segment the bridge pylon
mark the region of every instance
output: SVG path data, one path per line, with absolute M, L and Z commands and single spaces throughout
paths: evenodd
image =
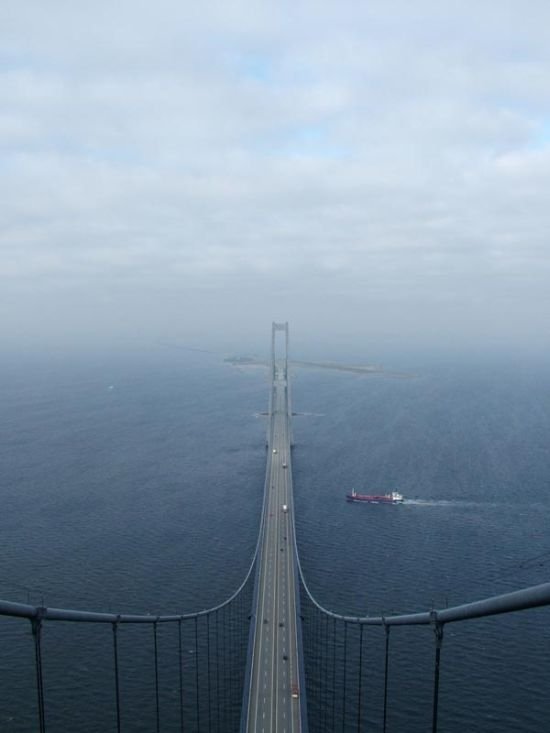
M 289 329 L 288 322 L 273 322 L 272 325 L 271 346 L 270 375 L 272 384 L 272 388 L 270 392 L 270 398 L 269 411 L 270 419 L 268 427 L 268 445 L 271 428 L 271 421 L 273 402 L 273 393 L 274 385 L 277 375 L 278 365 L 283 375 L 286 394 L 286 402 L 288 409 L 288 423 L 287 428 L 291 446 L 294 444 L 292 430 L 291 418 L 292 414 L 291 397 L 291 390 L 289 370 Z M 284 332 L 283 350 L 281 355 L 277 353 L 277 341 L 276 336 L 277 332 Z

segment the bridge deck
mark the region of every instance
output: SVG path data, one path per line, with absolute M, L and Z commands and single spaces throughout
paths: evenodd
M 246 730 L 252 733 L 296 733 L 301 730 L 301 703 L 299 685 L 298 635 L 297 631 L 294 526 L 290 516 L 293 509 L 290 457 L 289 410 L 287 385 L 283 369 L 275 369 L 273 384 L 271 426 L 268 448 L 268 491 L 265 504 L 264 527 L 258 581 L 255 632 L 253 642 L 252 661 Z

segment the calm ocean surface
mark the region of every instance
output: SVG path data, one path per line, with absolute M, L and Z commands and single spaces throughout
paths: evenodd
M 244 578 L 256 540 L 265 469 L 265 423 L 259 413 L 267 406 L 267 374 L 260 369 L 228 367 L 207 354 L 168 352 L 121 357 L 5 359 L 0 367 L 0 598 L 93 610 L 177 613 L 212 606 L 226 598 Z M 317 600 L 332 610 L 353 613 L 410 611 L 463 602 L 550 580 L 550 371 L 547 365 L 507 366 L 496 363 L 414 365 L 414 378 L 361 377 L 343 373 L 296 370 L 293 386 L 295 417 L 294 483 L 298 539 L 304 571 Z M 550 729 L 550 611 L 538 611 L 447 628 L 443 650 L 441 720 L 444 731 L 546 731 Z M 396 630 L 390 694 L 395 701 L 389 730 L 411 732 L 428 730 L 433 647 L 431 630 Z M 33 731 L 34 692 L 29 624 L 0 619 L 0 732 Z M 368 491 L 398 490 L 409 499 L 402 507 L 347 505 L 343 495 L 351 488 Z M 104 730 L 93 686 L 83 683 L 78 702 L 83 720 L 71 730 Z M 60 643 L 73 645 L 74 675 L 84 675 L 96 646 L 76 636 Z M 51 730 L 69 730 L 60 712 Z M 21 648 L 28 648 L 30 659 L 21 659 Z

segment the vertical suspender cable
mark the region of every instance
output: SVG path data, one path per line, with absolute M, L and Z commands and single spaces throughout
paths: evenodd
M 41 609 L 39 609 L 38 615 L 31 619 L 32 632 L 34 640 L 35 652 L 35 663 L 37 690 L 37 707 L 39 723 L 39 733 L 45 733 L 45 712 L 43 682 L 42 662 L 41 645 L 41 632 L 42 628 Z
M 319 684 L 318 688 L 319 692 L 319 706 L 320 712 L 323 722 L 323 729 L 325 724 L 324 693 L 324 687 L 323 682 L 326 662 L 325 655 L 325 650 L 323 642 L 323 629 L 324 615 L 320 610 L 318 613 L 318 659 L 319 663 L 318 666 Z
M 357 714 L 357 729 L 358 733 L 360 733 L 361 727 L 361 714 L 362 692 L 362 671 L 363 649 L 363 632 L 364 628 L 363 624 L 360 624 L 359 645 L 359 666 L 358 689 Z
M 226 620 L 227 608 L 226 605 L 223 609 L 222 637 L 223 651 L 223 705 L 222 707 L 224 715 L 224 730 L 227 730 L 227 710 L 228 706 L 227 699 L 227 625 Z
M 231 607 L 233 610 L 233 617 L 231 625 L 231 636 L 233 648 L 232 654 L 233 662 L 233 667 L 231 677 L 232 686 L 231 689 L 231 713 L 232 711 L 231 725 L 235 726 L 235 720 L 238 691 L 237 682 L 237 665 L 234 663 L 237 658 L 238 636 L 237 632 L 238 618 L 237 608 L 235 599 L 231 603 Z
M 323 692 L 324 704 L 324 708 L 323 715 L 325 723 L 325 730 L 328 730 L 328 716 L 329 694 L 328 687 L 329 665 L 328 633 L 329 617 L 324 615 L 325 626 L 324 627 L 324 658 L 325 660 Z
M 158 653 L 157 630 L 157 622 L 154 622 L 153 625 L 154 647 L 154 657 L 155 679 L 155 692 L 156 714 L 156 729 L 157 733 L 160 733 L 160 719 L 159 696 L 159 687 L 158 664 Z
M 183 662 L 182 639 L 182 621 L 181 617 L 178 621 L 178 652 L 179 660 L 178 658 L 179 676 L 179 694 L 180 716 L 180 723 L 181 733 L 184 731 L 184 719 L 183 696 Z
M 336 632 L 337 620 L 334 616 L 333 621 L 333 638 L 332 661 L 332 667 L 333 665 L 332 674 L 332 723 L 331 730 L 334 731 L 335 729 L 335 698 L 336 676 Z
M 224 606 L 223 613 L 223 631 L 222 635 L 223 651 L 223 715 L 224 729 L 227 729 L 227 710 L 228 706 L 227 695 L 227 626 L 227 606 Z
M 118 655 L 118 637 L 117 639 L 118 622 L 116 621 L 112 623 L 113 637 L 113 648 L 114 664 L 115 686 L 116 717 L 117 721 L 117 733 L 120 733 L 121 729 L 120 702 L 119 674 Z
M 232 725 L 233 683 L 232 685 L 233 675 L 233 667 L 232 662 L 233 658 L 232 639 L 232 602 L 227 607 L 227 642 L 228 646 L 227 661 L 227 670 L 228 674 L 227 681 L 227 703 L 228 729 L 230 729 Z
M 316 692 L 314 700 L 317 705 L 318 701 L 317 697 L 319 688 L 317 678 L 318 664 L 314 663 L 318 659 L 317 636 L 318 613 L 317 608 L 312 606 L 312 625 L 311 629 L 312 641 L 311 643 L 312 647 L 312 652 L 311 656 L 312 660 L 312 679 L 314 682 L 313 688 Z M 318 711 L 318 715 L 320 715 L 320 708 Z
M 316 634 L 317 612 L 317 608 L 312 604 L 310 604 L 310 626 L 309 630 L 310 634 L 310 659 L 311 677 L 312 681 L 315 680 L 317 654 L 316 645 Z
M 343 684 L 342 707 L 342 733 L 345 733 L 346 713 L 346 703 L 347 689 L 346 690 L 347 673 L 347 621 L 344 621 L 344 631 L 343 654 Z
M 384 622 L 385 638 L 385 654 L 384 677 L 384 687 L 383 710 L 383 733 L 386 733 L 387 719 L 387 710 L 388 688 L 389 659 L 389 636 L 391 627 Z
M 323 617 L 322 611 L 317 611 L 317 657 L 318 661 L 317 668 L 317 672 L 319 680 L 317 687 L 317 693 L 319 696 L 319 713 L 322 722 L 320 728 L 324 722 L 323 697 Z
M 304 621 L 303 625 L 304 633 L 304 640 L 307 646 L 306 653 L 306 667 L 308 675 L 308 679 L 310 679 L 310 673 L 312 653 L 312 637 L 313 633 L 312 626 L 312 613 L 311 606 L 307 597 L 306 598 L 302 606 L 302 610 L 304 614 Z
M 323 694 L 322 683 L 323 661 L 322 632 L 322 615 L 321 611 L 317 610 L 317 627 L 316 631 L 317 643 L 317 654 L 318 664 L 316 665 L 317 669 L 318 683 L 317 687 L 318 693 L 319 714 L 322 720 L 323 718 Z
M 206 619 L 207 648 L 207 679 L 208 701 L 208 732 L 211 733 L 211 681 L 210 658 L 210 614 L 206 614 Z
M 218 611 L 216 608 L 216 731 L 219 733 L 220 727 L 220 642 L 218 624 Z
M 195 616 L 195 667 L 196 675 L 195 673 L 196 691 L 196 711 L 197 731 L 200 733 L 200 721 L 199 688 L 199 656 L 198 633 L 198 616 Z
M 242 590 L 238 597 L 239 609 L 239 624 L 238 628 L 239 634 L 239 656 L 242 652 L 243 646 L 243 633 L 244 617 L 243 594 Z
M 440 666 L 440 658 L 443 635 L 443 624 L 438 622 L 434 612 L 433 626 L 435 634 L 436 645 L 435 650 L 434 673 L 433 704 L 432 727 L 432 733 L 437 733 L 438 719 L 438 706 L 439 688 Z
M 229 728 L 232 727 L 233 716 L 232 712 L 233 700 L 233 658 L 234 660 L 233 653 L 233 605 L 231 602 L 228 606 L 228 630 L 227 628 L 229 653 L 228 654 L 228 670 L 229 674 L 228 685 L 228 710 Z
M 233 627 L 234 619 L 234 614 L 233 603 L 231 602 L 228 607 L 229 612 L 228 619 L 228 632 L 229 652 L 228 657 L 229 679 L 228 691 L 229 699 L 228 709 L 229 723 L 229 728 L 231 728 L 233 724 L 233 700 L 234 702 L 233 691 L 234 665 Z
M 239 699 L 240 685 L 239 687 L 240 664 L 239 651 L 240 642 L 239 607 L 239 597 L 234 601 L 236 604 L 236 612 L 235 635 L 235 659 L 239 661 L 236 668 L 235 673 L 235 700 L 238 701 Z M 234 711 L 237 712 L 239 703 L 237 701 L 234 707 Z M 237 717 L 238 720 L 238 714 Z

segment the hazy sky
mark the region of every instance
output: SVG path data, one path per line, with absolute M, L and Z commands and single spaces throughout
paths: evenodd
M 147 1 L 4 0 L 0 5 L 0 328 L 3 344 L 153 343 L 165 339 L 213 343 L 217 337 L 268 341 L 271 319 L 289 320 L 296 339 L 477 346 L 550 344 L 550 3 L 546 0 L 438 0 L 223 2 Z

